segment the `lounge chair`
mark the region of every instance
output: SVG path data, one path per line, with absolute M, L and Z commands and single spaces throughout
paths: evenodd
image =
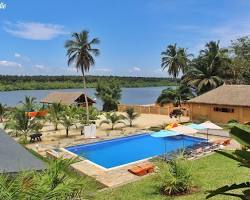
M 135 166 L 127 170 L 133 174 L 137 175 L 138 176 L 142 176 L 147 174 L 147 170 L 142 168 L 138 166 Z

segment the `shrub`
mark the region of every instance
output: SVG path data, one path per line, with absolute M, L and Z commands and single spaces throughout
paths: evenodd
M 190 168 L 188 165 L 187 161 L 186 161 L 182 159 L 175 159 L 171 161 L 167 165 L 163 163 L 162 168 L 159 173 L 158 176 L 159 181 L 160 179 L 159 186 L 160 190 L 163 194 L 168 195 L 175 195 L 189 193 L 191 188 L 192 188 L 192 177 Z
M 239 123 L 237 120 L 233 119 L 232 119 L 227 122 L 228 124 L 231 123 Z

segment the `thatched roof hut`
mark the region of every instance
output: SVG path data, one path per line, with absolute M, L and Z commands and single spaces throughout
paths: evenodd
M 85 106 L 85 94 L 81 92 L 55 92 L 48 94 L 48 96 L 42 99 L 40 102 L 44 104 L 61 103 L 65 105 L 72 105 Z M 91 107 L 91 105 L 96 102 L 95 101 L 89 97 L 87 97 L 88 99 L 88 103 Z
M 223 85 L 206 93 L 196 97 L 188 101 L 188 103 L 190 106 L 190 112 L 191 110 L 190 116 L 192 120 L 208 120 L 221 123 L 226 123 L 230 120 L 236 120 L 243 123 L 250 121 L 250 85 Z

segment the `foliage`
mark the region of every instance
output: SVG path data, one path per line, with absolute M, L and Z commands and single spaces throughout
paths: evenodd
M 117 107 L 119 103 L 119 101 L 121 97 L 121 89 L 120 85 L 115 82 L 101 82 L 99 81 L 96 88 L 96 93 L 95 95 L 102 100 L 103 104 L 103 111 L 110 111 L 117 110 Z
M 93 39 L 89 41 L 89 32 L 85 30 L 78 33 L 76 32 L 75 31 L 72 35 L 72 39 L 65 42 L 65 47 L 67 51 L 68 61 L 68 66 L 73 65 L 75 65 L 76 69 L 81 71 L 83 80 L 83 84 L 85 96 L 86 112 L 87 118 L 87 122 L 89 122 L 89 113 L 87 93 L 86 79 L 85 74 L 89 71 L 90 67 L 94 65 L 95 61 L 93 56 L 98 56 L 100 52 L 98 48 L 93 48 L 93 45 L 96 45 L 100 43 L 100 40 L 97 38 L 93 38 Z
M 84 125 L 87 124 L 86 109 L 81 107 L 79 107 L 75 116 L 76 118 L 80 123 L 80 124 Z M 100 113 L 95 107 L 90 107 L 89 110 L 89 121 L 92 122 L 99 119 Z
M 200 94 L 204 93 L 208 91 L 217 87 L 223 83 L 222 76 L 225 71 L 225 68 L 229 65 L 230 61 L 230 60 L 227 53 L 228 51 L 227 49 L 223 49 L 219 47 L 219 42 L 211 41 L 207 43 L 204 50 L 201 50 L 199 56 L 192 61 L 191 66 L 187 72 L 183 75 L 182 79 L 182 83 L 183 83 L 195 88 L 197 93 Z
M 79 181 L 76 182 L 66 171 L 73 160 L 65 160 L 59 159 L 49 162 L 48 169 L 43 172 L 29 172 L 17 174 L 15 177 L 9 177 L 5 175 L 0 175 L 0 199 L 10 200 L 15 199 L 26 200 L 24 199 L 38 200 L 42 199 L 46 200 L 67 199 L 78 199 L 82 198 L 83 194 L 83 184 Z
M 68 137 L 70 127 L 74 125 L 76 121 L 75 119 L 76 111 L 75 107 L 64 106 L 60 116 L 60 123 L 64 126 L 66 133 L 66 137 Z
M 3 119 L 6 113 L 6 105 L 3 105 L 1 102 L 0 104 L 0 123 L 3 122 Z
M 36 110 L 35 109 L 36 104 L 35 106 L 36 101 L 35 103 L 36 98 L 35 97 L 25 96 L 25 99 L 22 103 L 22 109 L 23 107 L 24 111 L 29 112 Z
M 105 118 L 107 119 L 101 121 L 100 123 L 100 127 L 103 124 L 111 124 L 111 130 L 113 130 L 115 126 L 115 125 L 120 124 L 125 124 L 125 122 L 123 121 L 125 118 L 126 117 L 122 115 L 118 115 L 114 112 L 110 113 L 109 112 L 105 114 Z
M 187 54 L 186 49 L 177 47 L 177 45 L 176 44 L 172 45 L 168 45 L 168 46 L 165 51 L 164 51 L 161 53 L 162 57 L 162 62 L 161 66 L 164 71 L 167 67 L 169 75 L 173 75 L 174 78 L 177 78 L 180 72 L 184 73 L 187 66 L 188 61 L 188 57 L 191 56 Z
M 175 89 L 171 88 L 164 89 L 161 93 L 159 97 L 157 98 L 156 102 L 160 104 L 162 107 L 164 104 L 173 103 L 175 107 L 180 106 L 181 106 L 181 102 L 186 101 L 194 97 L 194 95 L 191 88 L 186 86 L 186 85 L 181 84 L 180 86 Z
M 170 113 L 169 115 L 171 119 L 172 117 L 176 118 L 179 118 L 179 122 L 180 121 L 180 117 L 184 115 L 183 109 L 181 108 L 174 108 Z
M 238 123 L 238 121 L 234 119 L 232 119 L 227 122 L 228 124 L 233 123 Z
M 247 148 L 243 148 L 240 150 L 234 150 L 233 154 L 225 152 L 217 152 L 229 158 L 238 162 L 239 162 L 239 166 L 245 167 L 249 169 L 250 167 L 250 152 L 246 149 L 249 148 L 250 146 L 250 129 L 248 126 L 236 124 L 231 128 L 230 133 L 231 137 L 233 138 L 242 145 Z M 217 195 L 221 195 L 232 196 L 237 197 L 241 199 L 248 199 L 250 196 L 250 183 L 249 181 L 247 182 L 239 183 L 235 183 L 231 185 L 229 185 L 223 186 L 215 190 L 207 191 L 210 193 L 207 195 L 207 199 L 213 197 Z M 239 194 L 233 191 L 237 189 L 241 189 L 243 194 Z
M 9 113 L 5 126 L 5 128 L 12 130 L 16 135 L 21 135 L 23 138 L 25 143 L 27 141 L 27 137 L 34 132 L 38 132 L 43 126 L 39 121 L 37 118 L 29 118 L 24 110 L 20 108 L 16 108 Z
M 186 161 L 182 159 L 172 159 L 174 160 L 170 161 L 168 165 L 163 165 L 161 170 L 158 174 L 157 180 L 159 180 L 160 188 L 160 189 L 164 194 L 169 195 L 176 195 L 180 194 L 187 193 L 189 192 L 192 186 L 192 177 L 190 168 L 188 165 L 187 161 Z
M 60 122 L 61 113 L 63 110 L 63 105 L 60 103 L 52 103 L 49 107 L 48 113 L 46 117 L 47 120 L 51 122 L 54 126 L 54 130 L 58 130 L 58 125 Z
M 78 88 L 83 88 L 82 79 L 80 76 L 18 76 L 4 75 L 0 75 L 0 91 L 23 90 L 30 90 L 41 89 L 45 90 L 50 89 L 57 89 Z M 172 78 L 168 78 L 146 77 L 133 77 L 111 76 L 93 76 L 89 75 L 86 76 L 87 84 L 86 82 L 88 88 L 95 88 L 99 79 L 102 82 L 108 82 L 110 81 L 115 82 L 123 87 L 151 87 L 171 85 L 177 85 L 174 83 Z
M 126 117 L 129 122 L 129 126 L 132 127 L 133 126 L 133 122 L 138 116 L 139 118 L 139 114 L 135 112 L 134 108 L 128 108 L 126 111 Z

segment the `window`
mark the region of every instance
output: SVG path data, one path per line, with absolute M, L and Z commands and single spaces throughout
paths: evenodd
M 214 107 L 214 111 L 216 112 L 220 112 L 233 113 L 234 111 L 234 109 L 233 108 L 219 107 Z

